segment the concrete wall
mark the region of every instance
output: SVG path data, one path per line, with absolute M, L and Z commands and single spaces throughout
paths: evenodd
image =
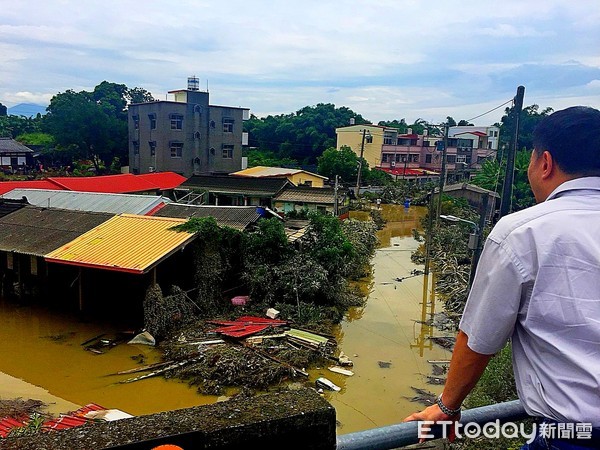
M 107 422 L 95 423 L 66 430 L 43 433 L 33 437 L 2 440 L 2 450 L 31 449 L 77 449 L 95 449 L 150 450 L 156 446 L 168 444 L 177 445 L 184 449 L 203 449 L 224 450 L 255 448 L 262 450 L 288 449 L 295 450 L 334 450 L 336 446 L 336 426 L 335 409 L 313 389 L 305 388 L 299 390 L 279 392 L 245 399 L 234 399 L 209 405 Z

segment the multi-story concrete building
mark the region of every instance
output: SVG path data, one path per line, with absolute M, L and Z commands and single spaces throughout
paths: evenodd
M 186 177 L 202 174 L 227 174 L 242 169 L 242 147 L 247 144 L 247 134 L 242 131 L 243 121 L 249 119 L 249 109 L 237 107 L 217 106 L 209 104 L 209 93 L 198 90 L 198 79 L 191 77 L 188 81 L 188 89 L 169 91 L 169 95 L 173 95 L 173 100 L 162 100 L 129 105 L 129 159 L 130 173 L 139 174 L 160 171 L 169 171 L 178 173 Z
M 336 129 L 338 150 L 343 146 L 349 146 L 358 156 L 362 155 L 371 168 L 378 168 L 394 175 L 409 179 L 420 178 L 430 178 L 433 172 L 440 173 L 442 166 L 443 135 L 435 136 L 413 134 L 410 127 L 404 135 L 395 128 L 372 125 L 354 125 Z M 471 173 L 479 169 L 485 159 L 495 158 L 498 147 L 499 127 L 449 127 L 448 134 L 446 156 L 446 171 L 449 177 L 457 179 L 469 178 Z

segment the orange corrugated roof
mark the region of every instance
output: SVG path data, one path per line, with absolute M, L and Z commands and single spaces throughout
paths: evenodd
M 112 218 L 70 242 L 44 256 L 50 262 L 142 274 L 146 272 L 193 239 L 195 234 L 173 231 L 171 227 L 184 223 L 186 219 L 155 217 L 126 214 L 122 214 Z

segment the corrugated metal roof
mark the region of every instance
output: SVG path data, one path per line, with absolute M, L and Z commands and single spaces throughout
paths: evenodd
M 181 188 L 200 189 L 215 193 L 251 196 L 272 197 L 282 190 L 284 186 L 292 184 L 286 179 L 270 178 L 239 177 L 226 175 L 224 176 L 195 175 L 189 178 L 186 182 L 182 183 Z
M 158 186 L 148 181 L 133 174 L 123 174 L 83 177 L 50 177 L 48 180 L 67 190 L 90 192 L 118 193 L 152 192 L 160 189 Z
M 154 173 L 141 174 L 137 175 L 137 177 L 145 180 L 157 186 L 162 190 L 168 190 L 173 189 L 177 187 L 187 180 L 187 178 L 174 172 L 152 172 Z
M 19 188 L 31 188 L 40 189 L 59 190 L 63 190 L 63 188 L 57 185 L 46 179 L 44 180 L 33 180 L 11 181 L 6 181 L 0 182 L 0 195 L 4 194 L 14 189 Z
M 52 252 L 46 255 L 46 261 L 51 262 L 142 274 L 147 272 L 163 260 L 195 238 L 194 234 L 169 229 L 187 221 L 183 219 L 156 217 L 123 214 L 114 217 L 102 224 Z
M 302 186 L 294 187 L 290 187 L 288 186 L 274 198 L 274 201 L 283 202 L 302 202 L 309 203 L 330 204 L 334 204 L 335 196 L 334 189 L 324 188 L 315 188 Z
M 458 184 L 446 185 L 444 186 L 443 191 L 446 192 L 459 191 L 466 190 L 479 193 L 487 193 L 487 194 L 500 199 L 500 195 L 496 192 L 488 190 L 472 184 L 466 183 L 456 183 Z M 436 193 L 439 192 L 439 188 L 435 190 Z
M 152 215 L 160 217 L 166 217 L 183 218 L 188 219 L 192 217 L 214 217 L 219 226 L 227 226 L 242 231 L 249 225 L 256 222 L 262 215 L 259 207 L 253 206 L 217 206 L 195 205 L 189 205 L 174 203 L 170 203 Z
M 316 177 L 321 178 L 326 180 L 328 178 L 302 169 L 297 169 L 278 167 L 257 166 L 250 168 L 235 172 L 229 175 L 239 176 L 254 177 L 284 177 L 290 175 L 294 175 L 300 173 L 305 173 Z
M 0 250 L 38 256 L 43 256 L 111 218 L 113 214 L 105 213 L 74 211 L 59 209 L 49 209 L 32 206 L 26 206 L 0 218 Z
M 144 215 L 172 201 L 166 197 L 146 195 L 101 193 L 96 192 L 62 191 L 42 189 L 29 189 L 17 188 L 3 195 L 4 198 L 19 199 L 26 197 L 28 202 L 33 205 L 43 207 L 49 207 L 73 210 L 104 212 L 116 214 L 125 213 Z

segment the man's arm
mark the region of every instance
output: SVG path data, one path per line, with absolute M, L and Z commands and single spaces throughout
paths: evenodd
M 445 406 L 451 409 L 457 409 L 477 383 L 492 356 L 475 352 L 468 347 L 468 337 L 464 332 L 459 331 L 454 348 L 447 378 L 442 395 L 442 401 Z M 458 420 L 458 416 L 449 416 L 443 413 L 436 403 L 419 412 L 413 414 L 405 418 L 403 422 L 418 420 L 436 421 L 449 420 Z

